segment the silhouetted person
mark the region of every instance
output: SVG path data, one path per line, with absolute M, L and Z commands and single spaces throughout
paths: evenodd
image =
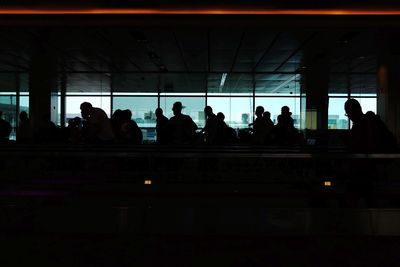
M 170 119 L 167 125 L 168 143 L 177 145 L 188 144 L 193 144 L 196 139 L 196 134 L 197 126 L 191 118 L 190 116 L 181 113 L 183 107 L 181 102 L 175 102 L 172 109 L 174 116 L 170 118 Z
M 21 111 L 19 115 L 19 124 L 17 129 L 16 136 L 17 142 L 26 143 L 31 141 L 33 136 L 31 124 L 29 117 L 28 119 L 28 115 L 25 111 Z
M 213 112 L 212 108 L 209 106 L 204 107 L 204 112 L 206 116 L 206 121 L 205 126 L 202 131 L 203 132 L 204 132 L 205 139 L 205 143 L 208 144 L 215 144 L 219 141 L 217 136 L 218 132 L 217 125 L 217 117 Z
M 0 111 L 0 142 L 7 142 L 11 133 L 11 124 L 7 121 L 2 118 L 3 111 Z
M 218 112 L 216 116 L 217 120 L 217 144 L 235 143 L 237 142 L 237 138 L 236 131 L 232 128 L 227 125 L 224 120 L 225 116 L 222 112 Z
M 50 120 L 49 120 L 47 116 L 43 116 L 39 122 L 37 128 L 37 129 L 34 134 L 34 138 L 35 142 L 42 143 L 48 143 L 55 142 L 57 137 L 57 128 L 55 124 Z
M 268 127 L 267 121 L 263 118 L 264 108 L 261 106 L 257 106 L 255 113 L 256 117 L 253 124 L 252 123 L 253 129 L 253 143 L 261 145 L 264 144 L 267 138 L 267 133 L 268 135 L 270 130 Z
M 263 119 L 265 120 L 267 128 L 267 130 L 265 138 L 265 144 L 268 144 L 272 142 L 272 133 L 274 126 L 274 124 L 272 120 L 271 119 L 271 113 L 269 111 L 265 111 L 263 114 Z
M 93 143 L 110 143 L 114 138 L 114 133 L 109 119 L 106 113 L 100 108 L 94 107 L 88 102 L 83 102 L 80 106 L 82 118 L 86 120 L 83 127 L 83 135 L 86 142 Z
M 352 129 L 350 130 L 348 144 L 349 150 L 356 152 L 387 152 L 395 150 L 396 146 L 396 142 L 395 138 L 382 121 L 379 116 L 370 111 L 364 114 L 358 101 L 354 99 L 350 99 L 345 102 L 345 111 L 348 117 L 353 123 Z
M 121 116 L 122 122 L 121 127 L 119 131 L 118 137 L 118 141 L 125 144 L 141 144 L 143 140 L 143 135 L 141 130 L 138 126 L 136 122 L 132 119 L 132 115 L 131 111 L 128 109 L 122 111 Z
M 83 142 L 82 133 L 82 122 L 80 117 L 76 117 L 72 119 L 69 119 L 68 122 L 68 127 L 67 125 L 68 133 L 68 143 L 75 144 L 79 144 Z
M 271 113 L 269 111 L 265 111 L 263 114 L 263 118 L 267 123 L 268 127 L 272 128 L 274 125 L 273 121 L 271 119 Z
M 161 108 L 157 108 L 155 111 L 156 119 L 156 125 L 157 141 L 156 139 L 157 144 L 166 144 L 168 140 L 167 132 L 167 128 L 168 122 L 169 121 L 167 117 L 163 115 L 163 111 Z
M 292 112 L 291 114 L 290 110 L 288 106 L 283 106 L 281 109 L 281 122 L 289 127 L 294 127 L 294 121 L 292 117 L 291 118 Z
M 293 126 L 293 120 L 289 120 L 291 119 L 290 114 L 289 116 L 281 114 L 277 116 L 277 123 L 274 127 L 272 133 L 274 142 L 280 145 L 290 145 L 294 144 L 298 142 L 299 138 L 298 130 Z
M 112 128 L 115 135 L 117 135 L 120 130 L 122 123 L 122 111 L 121 109 L 116 109 L 112 115 L 111 120 L 111 122 Z
M 386 127 L 379 117 L 370 111 L 364 114 L 358 101 L 354 99 L 350 99 L 345 102 L 345 112 L 353 124 L 349 134 L 348 146 L 351 151 L 357 153 L 388 152 L 396 150 L 396 142 L 395 138 Z M 358 207 L 363 206 L 360 200 L 365 200 L 365 205 L 370 206 L 374 204 L 373 198 L 374 184 L 379 175 L 376 166 L 376 160 L 366 159 L 351 159 L 347 172 L 347 205 L 354 207 Z M 384 162 L 380 161 L 381 165 Z

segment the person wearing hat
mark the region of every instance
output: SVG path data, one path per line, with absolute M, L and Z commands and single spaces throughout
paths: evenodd
M 184 107 L 180 101 L 174 103 L 172 109 L 174 116 L 169 119 L 167 126 L 167 130 L 168 142 L 169 144 L 178 145 L 193 144 L 196 139 L 196 131 L 198 127 L 191 118 L 190 116 L 181 113 Z

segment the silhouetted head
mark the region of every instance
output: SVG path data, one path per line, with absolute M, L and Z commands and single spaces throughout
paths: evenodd
M 225 116 L 222 112 L 218 112 L 216 116 L 218 117 L 216 118 L 222 121 L 224 121 L 225 117 Z
M 116 120 L 120 119 L 122 111 L 121 109 L 117 109 L 117 111 L 116 109 L 112 115 L 112 118 Z
M 173 105 L 172 110 L 174 115 L 178 115 L 181 114 L 182 108 L 183 108 L 182 103 L 178 101 L 179 102 L 175 102 Z
M 208 116 L 212 114 L 213 112 L 212 108 L 210 106 L 206 106 L 204 109 L 204 113 Z
M 19 117 L 21 121 L 23 120 L 27 120 L 28 119 L 28 115 L 27 112 L 23 111 L 21 113 L 20 111 Z
M 264 112 L 264 108 L 261 106 L 257 106 L 255 112 L 256 116 L 258 117 L 262 117 L 262 115 Z
M 289 116 L 292 115 L 288 106 L 283 106 L 281 109 L 281 114 L 285 116 Z
M 344 105 L 345 111 L 349 119 L 354 122 L 358 122 L 362 118 L 363 114 L 361 106 L 359 102 L 355 99 L 348 99 L 345 103 L 345 107 Z
M 132 112 L 128 109 L 124 110 L 121 113 L 121 117 L 123 121 L 127 121 L 131 120 L 132 116 Z
M 83 102 L 80 106 L 82 118 L 87 119 L 88 119 L 90 112 L 93 108 L 91 103 L 87 102 Z
M 266 118 L 270 119 L 271 115 L 272 114 L 268 111 L 267 111 L 263 113 L 263 117 Z
M 280 125 L 283 121 L 283 116 L 282 115 L 278 115 L 277 117 L 277 121 Z
M 163 110 L 161 108 L 157 108 L 155 111 L 156 118 L 157 117 L 161 117 L 163 114 Z
M 1 118 L 3 113 L 4 112 L 0 110 L 0 120 Z

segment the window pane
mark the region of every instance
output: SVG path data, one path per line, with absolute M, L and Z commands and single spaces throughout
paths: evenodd
M 16 113 L 16 97 L 15 95 L 12 95 L 8 96 L 0 96 L 0 110 L 4 112 L 2 118 L 10 123 L 12 128 L 12 133 L 11 131 L 10 138 L 11 140 L 15 140 L 15 128 L 17 124 L 18 116 Z
M 20 104 L 19 108 L 20 112 L 24 111 L 28 113 L 29 115 L 29 96 L 20 96 Z
M 172 107 L 174 102 L 180 101 L 185 108 L 181 112 L 190 116 L 199 128 L 204 127 L 205 122 L 204 113 L 205 101 L 205 97 L 184 97 L 160 96 L 160 106 L 163 110 L 165 116 L 169 118 L 173 116 Z
M 257 97 L 256 100 L 256 106 L 263 106 L 265 111 L 269 111 L 271 114 L 271 119 L 276 125 L 278 115 L 280 115 L 282 106 L 288 106 L 292 113 L 292 117 L 294 121 L 294 126 L 299 129 L 300 125 L 300 97 Z
M 113 97 L 113 112 L 118 109 L 124 110 L 126 109 L 130 109 L 132 113 L 132 119 L 135 120 L 139 127 L 155 127 L 156 123 L 155 110 L 157 107 L 157 97 L 132 97 L 126 96 L 128 97 Z
M 212 107 L 215 114 L 219 112 L 224 113 L 225 117 L 225 121 L 230 127 L 235 128 L 247 128 L 248 124 L 252 122 L 253 106 L 253 101 L 252 97 L 208 97 L 208 105 Z
M 98 107 L 103 109 L 106 113 L 109 118 L 110 116 L 110 98 L 109 96 L 105 97 L 91 96 L 84 97 L 78 96 L 67 96 L 66 99 L 66 122 L 64 123 L 67 123 L 69 119 L 76 117 L 81 117 L 80 104 L 83 102 L 87 102 L 91 103 L 93 107 Z
M 84 93 L 88 95 L 92 93 L 110 93 L 110 77 L 103 74 L 99 74 L 77 73 L 67 75 L 67 86 L 66 84 L 67 94 Z
M 373 97 L 374 98 L 364 98 L 354 97 L 360 104 L 362 108 L 362 110 L 365 114 L 367 111 L 371 111 L 375 113 L 376 115 L 377 109 L 377 98 Z
M 345 115 L 344 105 L 347 100 L 347 98 L 335 98 L 331 97 L 330 99 L 329 97 L 328 116 L 328 129 L 348 129 L 349 125 L 348 123 L 348 119 Z

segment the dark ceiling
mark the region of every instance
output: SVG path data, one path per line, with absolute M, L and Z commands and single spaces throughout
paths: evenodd
M 51 51 L 58 63 L 56 67 L 59 73 L 67 72 L 67 88 L 69 92 L 108 92 L 112 86 L 116 92 L 153 92 L 159 90 L 169 92 L 204 92 L 206 87 L 210 93 L 252 92 L 254 79 L 257 93 L 282 93 L 299 92 L 301 72 L 308 67 L 304 56 L 309 53 L 329 63 L 331 73 L 330 86 L 331 93 L 346 93 L 348 87 L 366 92 L 375 92 L 376 50 L 376 38 L 374 30 L 300 30 L 286 31 L 257 28 L 236 28 L 223 27 L 207 28 L 203 27 L 189 28 L 180 27 L 170 28 L 75 27 L 67 28 L 41 29 L 23 28 L 4 28 L 0 30 L 3 37 L 0 46 L 0 72 L 27 72 L 31 69 L 33 48 L 40 42 L 44 50 Z M 11 88 L 15 83 L 9 74 L 1 77 L 0 85 L 4 88 Z M 227 73 L 225 81 L 221 87 L 222 73 Z

